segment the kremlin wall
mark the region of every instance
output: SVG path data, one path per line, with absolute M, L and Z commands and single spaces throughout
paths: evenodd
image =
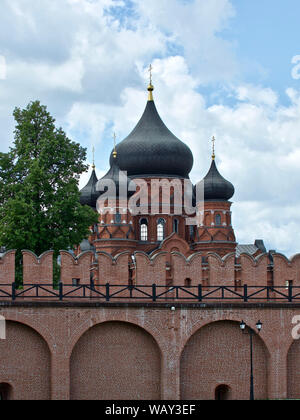
M 161 180 L 176 181 L 183 187 L 193 166 L 193 155 L 189 148 L 172 134 L 162 121 L 156 109 L 153 98 L 153 87 L 150 83 L 148 101 L 142 118 L 129 136 L 115 147 L 111 155 L 109 172 L 99 181 L 94 166 L 89 182 L 81 191 L 81 204 L 90 206 L 99 213 L 99 223 L 90 228 L 90 235 L 72 250 L 61 251 L 58 260 L 60 268 L 60 283 L 53 287 L 53 267 L 54 253 L 50 250 L 38 257 L 28 250 L 23 251 L 23 286 L 18 288 L 15 282 L 15 250 L 9 250 L 0 254 L 0 316 L 6 319 L 6 338 L 0 340 L 0 400 L 247 400 L 250 392 L 250 352 L 249 337 L 253 337 L 253 379 L 255 399 L 300 399 L 300 342 L 298 338 L 300 318 L 300 254 L 290 258 L 271 250 L 267 251 L 261 239 L 250 245 L 237 243 L 232 222 L 231 200 L 235 191 L 234 186 L 218 172 L 214 148 L 209 172 L 201 182 L 190 189 L 194 215 L 187 214 L 186 208 L 176 208 L 174 187 L 171 192 L 171 212 L 163 211 L 164 200 L 161 193 L 153 193 L 153 185 Z M 142 203 L 140 179 L 148 186 L 147 196 L 158 209 L 155 213 Z M 127 197 L 121 195 L 120 173 L 126 171 Z M 108 186 L 111 181 L 114 186 L 115 205 L 109 204 L 113 194 Z M 134 214 L 128 199 L 135 202 L 140 211 Z M 203 200 L 196 193 L 200 184 L 203 189 Z M 242 321 L 247 324 L 244 332 L 239 328 Z M 188 223 L 191 217 L 198 222 Z M 261 332 L 256 328 L 262 322 Z M 101 207 L 98 200 L 104 197 Z

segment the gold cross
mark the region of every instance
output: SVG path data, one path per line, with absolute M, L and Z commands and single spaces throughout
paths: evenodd
M 152 72 L 153 68 L 151 64 L 150 63 L 149 70 L 148 70 L 150 74 L 150 85 L 152 85 Z
M 213 150 L 212 159 L 215 160 L 215 144 L 216 140 L 214 136 L 213 136 L 212 140 L 213 146 Z
M 116 133 L 114 133 L 114 148 L 113 157 L 116 158 L 117 157 L 116 144 Z
M 92 168 L 95 169 L 95 148 L 94 145 L 92 150 L 93 156 L 93 163 Z

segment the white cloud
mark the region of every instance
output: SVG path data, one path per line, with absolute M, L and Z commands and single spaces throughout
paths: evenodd
M 278 100 L 278 95 L 273 90 L 269 88 L 265 88 L 257 86 L 244 85 L 236 87 L 236 95 L 238 100 L 248 102 L 257 105 L 261 104 L 273 107 L 277 104 Z
M 0 56 L 0 80 L 5 80 L 7 76 L 6 60 L 4 56 Z
M 222 30 L 228 26 L 230 21 L 235 15 L 235 10 L 229 0 L 212 0 L 208 1 L 196 0 L 190 2 L 186 2 L 170 0 L 152 0 L 150 3 L 143 0 L 134 0 L 138 11 L 146 24 L 150 23 L 155 27 L 161 28 L 165 33 L 169 35 L 169 41 L 175 43 L 183 48 L 185 57 L 192 74 L 197 77 L 198 81 L 204 84 L 218 81 L 231 80 L 238 71 L 238 62 L 234 53 L 234 45 L 223 39 L 219 34 Z
M 13 131 L 12 111 L 15 106 L 25 106 L 30 100 L 39 99 L 48 106 L 50 111 L 72 138 L 91 148 L 92 143 L 97 145 L 100 177 L 108 170 L 108 163 L 103 167 L 103 154 L 109 155 L 112 144 L 112 134 L 115 130 L 119 141 L 129 134 L 142 114 L 146 100 L 147 68 L 152 61 L 156 105 L 167 126 L 191 147 L 196 161 L 191 179 L 195 182 L 202 178 L 210 168 L 211 138 L 216 135 L 217 162 L 221 173 L 235 185 L 234 223 L 238 240 L 242 242 L 252 242 L 257 238 L 265 238 L 268 245 L 290 255 L 300 250 L 299 217 L 300 196 L 298 190 L 300 147 L 300 91 L 290 88 L 286 90 L 288 105 L 282 106 L 277 92 L 266 86 L 243 83 L 234 44 L 222 39 L 222 30 L 230 24 L 235 15 L 231 0 L 196 0 L 183 2 L 178 0 L 132 0 L 133 11 L 128 1 L 100 0 L 44 0 L 42 5 L 34 0 L 27 0 L 26 4 L 21 0 L 2 0 L 0 21 L 0 53 L 5 54 L 7 65 L 6 79 L 0 82 L 0 151 L 7 150 Z M 209 82 L 217 85 L 221 81 L 224 89 L 216 92 L 214 102 L 198 89 Z M 294 56 L 293 78 L 299 76 L 299 56 Z M 88 173 L 80 180 L 83 186 L 89 177 Z
M 300 78 L 300 55 L 297 55 L 292 58 L 292 64 L 296 64 L 295 65 L 292 70 L 292 78 L 296 80 L 299 80 Z

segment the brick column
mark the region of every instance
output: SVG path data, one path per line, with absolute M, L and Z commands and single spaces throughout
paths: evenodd
M 287 362 L 285 353 L 279 349 L 274 349 L 271 354 L 269 362 L 268 377 L 268 395 L 269 399 L 287 399 Z
M 162 364 L 161 379 L 161 400 L 180 400 L 180 358 L 179 354 L 170 352 L 166 350 L 163 354 Z
M 52 353 L 51 374 L 51 400 L 70 400 L 70 376 L 69 359 L 62 353 Z

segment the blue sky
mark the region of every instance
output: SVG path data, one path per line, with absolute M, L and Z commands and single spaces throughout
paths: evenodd
M 237 43 L 236 44 L 236 53 L 243 65 L 243 74 L 246 80 L 252 83 L 260 83 L 271 87 L 276 90 L 282 95 L 282 99 L 286 100 L 284 93 L 286 88 L 292 86 L 296 88 L 299 87 L 299 82 L 291 80 L 291 59 L 299 49 L 299 28 L 300 2 L 296 0 L 289 0 L 285 1 L 279 0 L 259 0 L 261 1 L 232 0 L 236 13 L 236 18 L 234 18 L 230 27 L 224 34 L 225 38 Z M 259 69 L 262 69 L 260 74 Z
M 88 160 L 92 161 L 92 146 L 96 147 L 96 164 L 99 177 L 107 171 L 109 154 L 112 148 L 114 130 L 119 142 L 129 134 L 142 114 L 147 99 L 148 67 L 152 63 L 156 105 L 167 126 L 192 149 L 196 161 L 191 176 L 193 183 L 204 177 L 210 166 L 211 138 L 216 135 L 217 164 L 223 175 L 235 185 L 233 212 L 234 225 L 238 241 L 242 243 L 253 243 L 255 239 L 264 239 L 268 248 L 276 249 L 289 256 L 300 251 L 300 196 L 299 192 L 300 168 L 300 27 L 298 22 L 300 14 L 300 2 L 295 0 L 140 0 L 34 0 L 2 0 L 0 20 L 0 151 L 7 151 L 13 140 L 14 123 L 12 113 L 15 106 L 24 107 L 32 100 L 39 99 L 49 110 L 70 137 L 88 148 Z M 90 177 L 88 173 L 83 175 L 81 185 Z

